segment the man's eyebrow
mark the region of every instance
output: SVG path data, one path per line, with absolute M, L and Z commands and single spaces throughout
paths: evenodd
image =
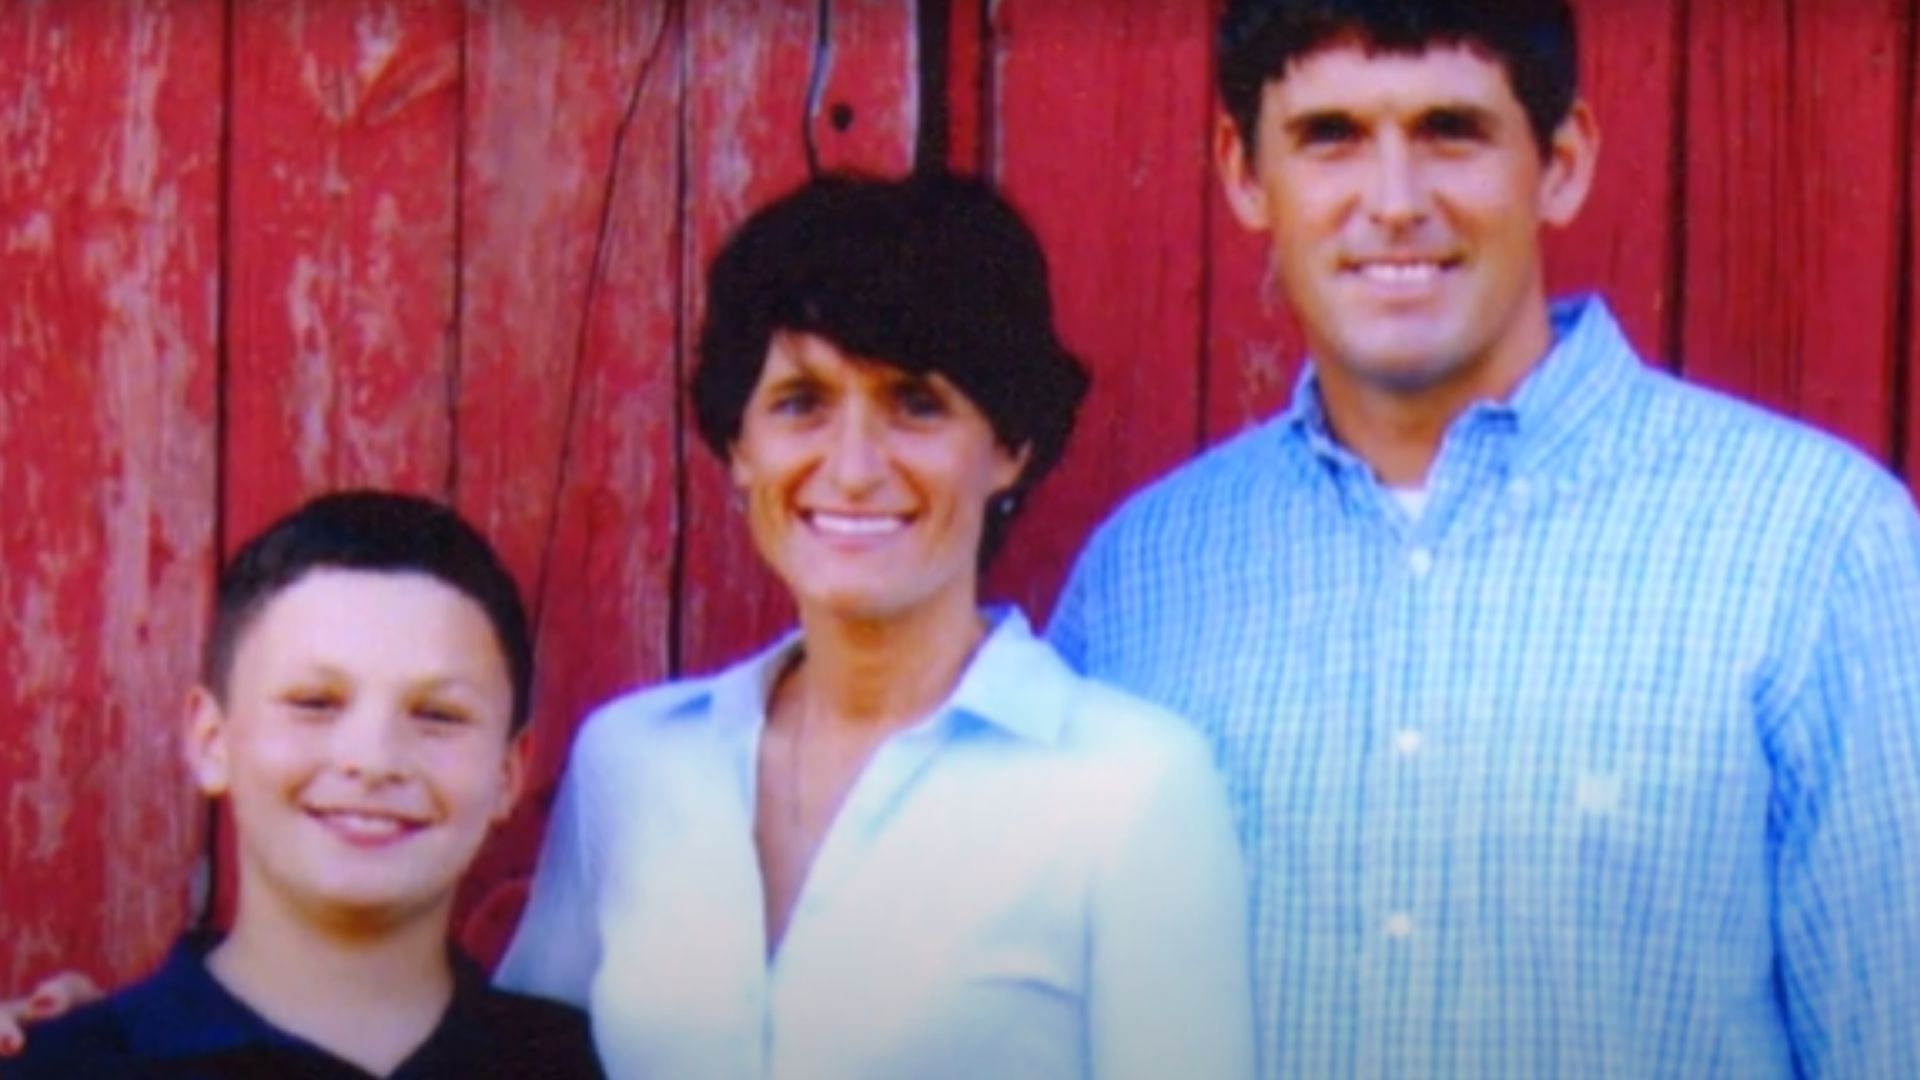
M 1472 124 L 1481 131 L 1490 132 L 1497 130 L 1501 119 L 1496 111 L 1481 104 L 1468 101 L 1439 102 L 1424 109 L 1415 116 L 1414 123 L 1417 128 L 1435 120 L 1464 121 Z

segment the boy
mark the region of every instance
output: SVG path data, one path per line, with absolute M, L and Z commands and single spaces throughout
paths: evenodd
M 565 1006 L 490 988 L 476 965 L 447 946 L 455 887 L 491 827 L 507 815 L 523 782 L 532 650 L 517 588 L 482 538 L 452 512 L 420 497 L 354 491 L 316 498 L 248 542 L 222 571 L 201 681 L 189 696 L 185 751 L 200 790 L 230 801 L 237 837 L 239 896 L 230 934 L 184 936 L 156 974 L 110 998 L 33 1030 L 24 1058 L 4 1069 L 8 1076 L 275 1077 L 599 1077 L 584 1016 Z

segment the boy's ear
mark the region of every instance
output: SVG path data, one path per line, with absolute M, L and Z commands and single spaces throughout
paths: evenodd
M 214 694 L 204 687 L 196 686 L 188 695 L 185 705 L 184 754 L 198 789 L 207 797 L 219 797 L 227 792 L 230 782 L 226 720 L 223 709 Z
M 502 762 L 503 778 L 500 800 L 491 819 L 493 824 L 497 825 L 505 822 L 517 805 L 522 794 L 531 768 L 532 742 L 529 728 L 524 727 L 511 736 Z

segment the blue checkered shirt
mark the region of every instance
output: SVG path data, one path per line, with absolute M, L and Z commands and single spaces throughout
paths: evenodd
M 1920 525 L 1908 494 L 1881 468 L 1826 436 L 1642 366 L 1599 300 L 1555 305 L 1555 347 L 1507 403 L 1475 404 L 1451 424 L 1429 475 L 1430 503 L 1416 521 L 1330 436 L 1309 369 L 1290 408 L 1136 495 L 1098 531 L 1071 577 L 1051 630 L 1054 643 L 1085 670 L 1185 713 L 1215 742 L 1253 869 L 1254 969 L 1263 1075 L 1274 1077 L 1920 1077 Z

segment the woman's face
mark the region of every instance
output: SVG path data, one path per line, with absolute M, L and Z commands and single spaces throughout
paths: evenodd
M 760 378 L 750 395 L 731 455 L 731 477 L 745 498 L 747 519 L 760 554 L 787 584 L 802 611 L 861 621 L 886 621 L 946 603 L 970 611 L 975 601 L 977 555 L 987 501 L 1016 482 L 1027 456 L 1000 445 L 984 413 L 939 374 L 918 375 L 889 365 L 849 356 L 821 337 L 799 332 L 775 333 Z

